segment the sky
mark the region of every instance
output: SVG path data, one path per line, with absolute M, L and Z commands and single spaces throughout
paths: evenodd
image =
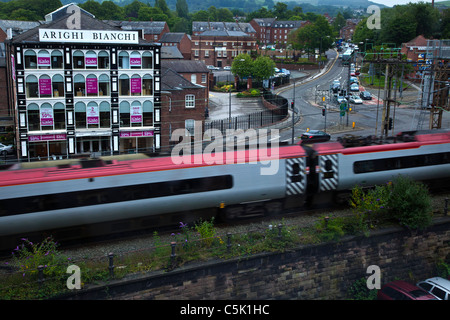
M 411 2 L 414 3 L 423 2 L 427 3 L 431 3 L 433 1 L 429 0 L 371 0 L 372 2 L 382 4 L 391 7 L 395 5 L 403 5 Z M 439 0 L 435 0 L 435 4 L 437 2 L 439 2 Z

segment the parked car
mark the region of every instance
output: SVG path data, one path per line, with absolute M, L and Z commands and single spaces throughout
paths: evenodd
M 224 69 L 222 70 L 229 70 L 227 71 L 231 70 L 231 66 L 226 66 L 222 68 Z
M 354 76 L 351 76 L 350 79 L 350 84 L 357 83 L 358 85 L 359 81 L 358 78 Z
M 361 104 L 363 103 L 362 99 L 359 96 L 355 95 L 351 95 L 349 99 L 350 102 L 356 104 Z
M 366 91 L 362 91 L 361 93 L 360 91 L 360 98 L 364 100 L 372 100 L 372 96 L 370 92 Z
M 340 89 L 340 84 L 339 80 L 334 80 L 330 87 L 333 92 L 335 93 L 339 91 Z
M 1 155 L 12 154 L 14 152 L 14 148 L 13 145 L 5 145 L 1 143 L 0 144 L 0 153 Z
M 351 91 L 359 91 L 359 85 L 357 83 L 353 83 L 352 85 L 351 83 L 350 90 Z
M 317 130 L 309 130 L 308 132 L 304 132 L 301 136 L 301 143 L 308 143 L 325 142 L 329 141 L 331 137 L 329 134 L 323 131 Z
M 435 297 L 439 300 L 450 300 L 450 280 L 445 279 L 440 277 L 433 277 L 435 278 L 430 278 L 426 280 L 418 282 L 417 286 L 433 295 Z
M 377 299 L 380 300 L 435 300 L 435 297 L 424 290 L 414 285 L 401 280 L 397 280 L 383 285 L 377 294 Z
M 338 97 L 337 95 L 337 101 L 339 105 L 344 102 L 347 102 L 346 98 L 343 96 L 339 95 Z
M 206 67 L 210 70 L 220 70 L 220 68 L 219 67 L 211 66 L 213 65 L 209 65 Z

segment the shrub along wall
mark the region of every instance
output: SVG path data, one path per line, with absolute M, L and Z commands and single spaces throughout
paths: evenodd
M 419 232 L 412 232 L 399 228 L 392 228 L 375 231 L 368 237 L 363 236 L 342 238 L 341 241 L 317 245 L 303 246 L 281 253 L 266 253 L 225 261 L 211 261 L 187 265 L 168 272 L 158 272 L 132 279 L 128 278 L 81 290 L 65 298 L 70 299 L 254 299 L 345 299 L 349 288 L 355 281 L 368 277 L 367 266 L 378 265 L 381 270 L 381 284 L 397 279 L 402 279 L 413 282 L 436 275 L 436 266 L 440 260 L 450 258 L 450 217 L 443 217 L 425 231 Z

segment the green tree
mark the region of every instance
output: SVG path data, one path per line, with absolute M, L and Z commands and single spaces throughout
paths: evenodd
M 339 32 L 343 26 L 344 27 L 346 24 L 346 20 L 340 11 L 336 16 L 334 20 L 332 25 L 334 30 L 335 31 L 339 33 Z
M 102 12 L 102 16 L 96 17 L 99 19 L 121 20 L 125 20 L 125 16 L 123 8 L 119 6 L 115 3 L 113 1 L 107 0 L 109 1 L 103 1 L 101 5 Z
M 167 4 L 165 0 L 155 0 L 155 4 L 154 7 L 157 8 L 161 9 L 163 14 L 170 18 L 172 15 L 172 13 Z
M 189 15 L 189 11 L 187 2 L 185 1 L 187 0 L 177 0 L 176 5 L 176 12 L 178 16 L 178 17 L 188 19 Z
M 127 17 L 138 18 L 138 13 L 141 7 L 145 7 L 147 6 L 143 3 L 137 0 L 135 0 L 129 4 L 124 6 L 124 12 Z
M 253 67 L 253 60 L 249 54 L 241 53 L 236 56 L 233 60 L 231 67 L 231 71 L 233 75 L 237 76 L 242 79 L 242 78 L 249 77 L 252 75 Z
M 270 77 L 274 75 L 275 71 L 275 63 L 270 57 L 266 56 L 259 56 L 253 61 L 252 66 L 252 77 L 261 81 Z
M 167 15 L 163 13 L 161 9 L 156 7 L 152 7 L 144 6 L 139 9 L 138 16 L 138 20 L 143 21 L 152 21 L 150 20 L 159 21 L 167 21 L 168 19 Z

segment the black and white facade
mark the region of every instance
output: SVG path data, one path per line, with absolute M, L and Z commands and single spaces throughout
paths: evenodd
M 87 156 L 112 155 L 126 153 L 159 151 L 160 145 L 161 109 L 160 80 L 160 45 L 140 39 L 138 31 L 127 31 L 116 29 L 82 12 L 80 29 L 68 29 L 66 17 L 37 27 L 12 39 L 12 75 L 16 83 L 17 143 L 20 158 L 25 161 L 39 159 Z

